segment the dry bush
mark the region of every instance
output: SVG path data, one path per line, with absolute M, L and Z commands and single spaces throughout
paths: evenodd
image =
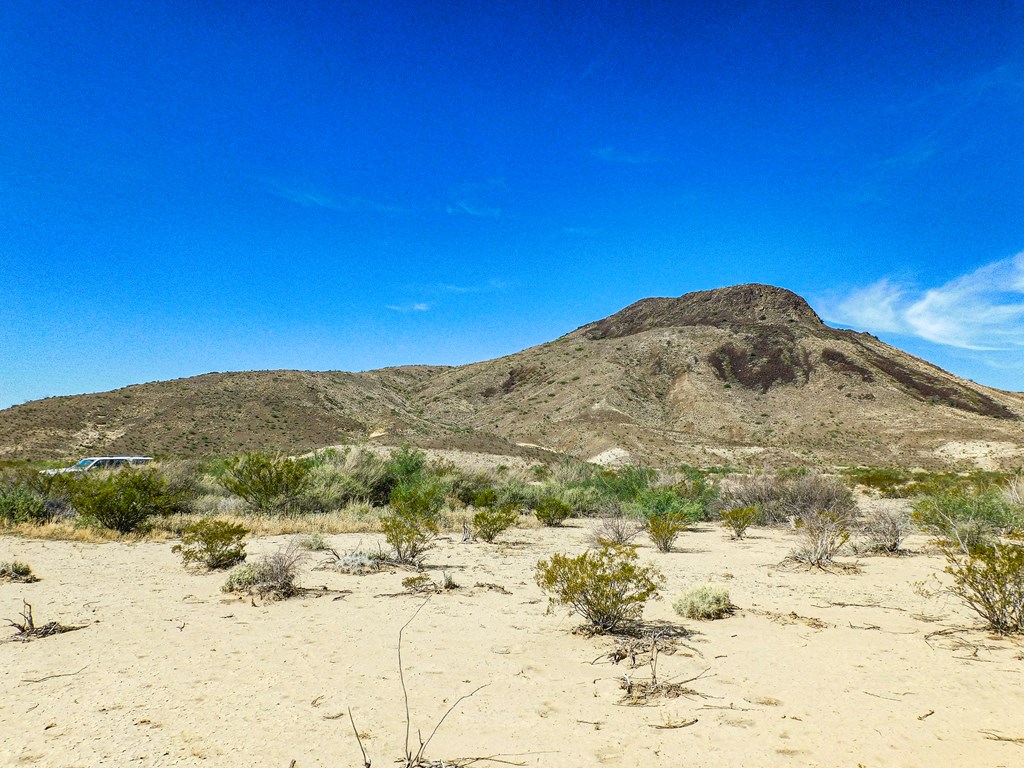
M 1009 479 L 1002 488 L 1003 496 L 1010 505 L 1024 509 L 1024 474 L 1018 473 Z
M 721 491 L 721 503 L 724 508 L 754 506 L 758 509 L 761 525 L 776 525 L 792 519 L 797 520 L 820 510 L 831 510 L 848 519 L 856 514 L 856 504 L 852 493 L 846 485 L 837 479 L 814 474 L 787 477 L 771 474 L 727 478 L 723 481 Z
M 901 552 L 904 539 L 912 533 L 914 528 L 909 512 L 903 509 L 892 509 L 878 508 L 866 513 L 861 522 L 861 533 L 864 538 L 863 548 L 868 551 L 895 554 Z
M 292 541 L 274 552 L 263 556 L 252 562 L 236 566 L 230 573 L 222 588 L 223 592 L 240 592 L 257 595 L 263 598 L 286 598 L 295 595 L 298 591 L 295 583 L 298 575 L 298 570 L 307 554 L 296 541 Z
M 596 527 L 592 536 L 592 540 L 595 546 L 599 547 L 605 543 L 621 545 L 628 544 L 644 529 L 638 521 L 621 515 L 603 518 L 601 523 Z
M 735 608 L 730 599 L 728 590 L 723 587 L 710 584 L 706 584 L 692 588 L 682 595 L 673 605 L 674 610 L 679 614 L 688 618 L 698 620 L 713 620 L 723 618 L 733 612 Z
M 23 600 L 23 609 L 21 615 L 21 621 L 7 620 L 10 626 L 16 629 L 15 639 L 23 641 L 29 641 L 76 630 L 83 627 L 77 626 L 64 625 L 56 621 L 52 621 L 42 625 L 36 625 L 32 605 Z
M 803 542 L 791 554 L 791 559 L 818 567 L 825 567 L 831 564 L 841 548 L 849 539 L 848 519 L 840 512 L 833 510 L 822 510 L 807 514 L 797 520 L 797 527 Z

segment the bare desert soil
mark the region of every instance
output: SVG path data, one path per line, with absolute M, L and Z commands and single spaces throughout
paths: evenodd
M 603 658 L 615 641 L 571 632 L 580 622 L 561 609 L 551 612 L 532 575 L 537 560 L 558 551 L 578 553 L 587 546 L 592 522 L 572 521 L 562 530 L 519 528 L 502 544 L 462 544 L 457 536 L 445 537 L 427 559 L 435 581 L 444 568 L 463 588 L 432 596 L 406 631 L 402 649 L 413 731 L 428 733 L 456 698 L 487 685 L 450 714 L 429 746 L 428 758 L 492 756 L 526 766 L 1018 766 L 1023 764 L 1024 704 L 1024 645 L 970 628 L 978 623 L 954 598 L 918 595 L 911 583 L 942 575 L 942 559 L 934 554 L 859 558 L 860 572 L 811 572 L 777 567 L 794 544 L 791 532 L 758 530 L 738 543 L 710 524 L 685 534 L 672 554 L 660 554 L 644 543 L 639 552 L 667 575 L 663 599 L 649 604 L 644 618 L 654 626 L 686 629 L 676 653 L 659 657 L 658 676 L 685 681 L 693 693 L 639 707 L 620 704 L 622 675 L 645 678 L 650 671 Z M 25 643 L 11 640 L 14 630 L 0 629 L 0 766 L 191 766 L 300 768 L 360 766 L 363 762 L 346 713 L 350 706 L 374 766 L 390 765 L 403 753 L 404 711 L 397 656 L 398 631 L 425 598 L 402 594 L 403 571 L 357 576 L 316 569 L 328 556 L 314 552 L 304 567 L 301 584 L 330 590 L 270 604 L 220 593 L 225 575 L 187 572 L 167 543 L 69 543 L 1 537 L 0 560 L 26 560 L 42 580 L 33 584 L 0 584 L 0 617 L 17 618 L 23 598 L 34 604 L 37 624 L 55 619 L 84 629 Z M 679 619 L 670 604 L 685 588 L 707 580 L 726 585 L 740 610 L 731 618 L 705 623 Z M 329 536 L 337 551 L 376 548 L 376 534 Z M 277 547 L 283 537 L 250 542 L 251 555 Z

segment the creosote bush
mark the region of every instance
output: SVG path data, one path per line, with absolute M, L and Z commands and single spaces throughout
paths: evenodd
M 394 562 L 420 566 L 426 552 L 430 549 L 439 530 L 439 515 L 445 500 L 443 488 L 435 481 L 414 477 L 396 486 L 391 495 L 391 511 L 381 517 L 381 527 L 386 541 L 393 550 L 392 558 Z
M 479 495 L 477 498 L 479 510 L 473 515 L 472 522 L 474 535 L 487 543 L 491 543 L 503 532 L 515 525 L 518 518 L 518 513 L 512 505 L 497 505 L 496 496 L 492 490 L 489 495 Z
M 181 554 L 183 562 L 186 566 L 198 562 L 211 570 L 230 567 L 245 560 L 246 554 L 243 539 L 249 532 L 245 526 L 227 521 L 211 519 L 203 519 L 184 526 L 181 543 L 172 547 L 172 552 Z
M 21 485 L 5 489 L 0 487 L 0 525 L 16 525 L 27 522 L 32 523 L 48 522 L 46 499 Z
M 564 521 L 569 518 L 571 514 L 571 510 L 568 504 L 556 497 L 552 496 L 546 496 L 539 501 L 534 509 L 534 512 L 537 518 L 544 526 L 555 527 L 561 526 Z
M 1024 536 L 1015 534 L 1002 541 L 979 545 L 965 552 L 959 543 L 947 541 L 939 544 L 947 560 L 946 572 L 954 578 L 950 591 L 962 599 L 966 605 L 985 621 L 990 629 L 1001 634 L 1024 634 Z
M 721 510 L 721 515 L 722 523 L 732 531 L 733 537 L 738 540 L 742 539 L 747 529 L 758 521 L 758 514 L 757 507 L 751 506 L 735 507 Z
M 606 543 L 597 550 L 572 557 L 557 553 L 549 559 L 538 562 L 536 570 L 536 582 L 549 596 L 552 603 L 567 606 L 587 620 L 592 628 L 599 632 L 612 632 L 640 619 L 646 602 L 657 597 L 658 589 L 663 577 L 654 567 L 638 565 L 636 547 Z
M 723 587 L 710 584 L 706 584 L 692 588 L 679 598 L 673 605 L 674 610 L 679 614 L 688 618 L 698 620 L 713 620 L 722 618 L 732 613 L 735 608 L 730 599 L 728 590 Z
M 83 520 L 125 534 L 145 530 L 150 517 L 158 515 L 168 515 L 186 511 L 188 501 L 171 488 L 167 480 L 154 469 L 141 469 L 124 469 L 109 473 L 91 473 L 79 481 L 74 492 L 73 503 Z
M 648 517 L 644 524 L 644 528 L 659 551 L 664 552 L 671 552 L 674 542 L 680 533 L 684 531 L 688 523 L 687 517 L 680 513 L 669 513 L 665 514 L 656 514 Z
M 308 487 L 310 467 L 306 462 L 259 452 L 249 452 L 228 462 L 223 475 L 218 480 L 225 490 L 241 498 L 257 513 L 270 514 L 286 514 L 300 511 L 307 500 L 306 493 Z

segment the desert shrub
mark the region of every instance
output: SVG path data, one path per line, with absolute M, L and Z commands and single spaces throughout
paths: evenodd
M 219 481 L 227 491 L 243 499 L 254 511 L 264 514 L 285 514 L 299 511 L 303 506 L 310 468 L 308 464 L 294 459 L 257 452 L 250 452 L 229 461 Z
M 599 488 L 591 486 L 579 486 L 575 487 L 563 487 L 558 489 L 555 495 L 568 506 L 573 516 L 588 517 L 599 515 L 606 507 L 609 501 Z
M 868 512 L 861 521 L 861 532 L 864 538 L 865 548 L 870 551 L 892 553 L 900 552 L 904 540 L 913 530 L 913 525 L 910 513 L 902 509 L 889 510 L 880 508 Z
M 472 520 L 474 535 L 486 542 L 491 543 L 504 531 L 515 525 L 519 514 L 510 506 L 484 506 L 475 513 Z
M 495 488 L 499 505 L 511 505 L 518 509 L 534 509 L 545 496 L 545 490 L 539 486 L 529 484 L 517 479 L 511 479 Z
M 979 492 L 941 492 L 919 496 L 912 502 L 912 520 L 924 530 L 941 539 L 958 542 L 965 552 L 978 546 L 987 545 L 998 530 L 1021 528 L 1024 524 L 1024 509 L 1011 504 L 999 490 L 992 488 Z
M 387 466 L 390 474 L 400 482 L 415 478 L 423 474 L 427 464 L 427 457 L 425 453 L 405 445 L 392 452 Z
M 569 518 L 571 514 L 571 510 L 568 504 L 556 497 L 552 496 L 548 496 L 541 499 L 533 510 L 537 518 L 543 525 L 551 527 L 561 526 L 564 521 Z
M 299 540 L 299 545 L 309 551 L 323 551 L 331 549 L 321 533 L 314 533 L 304 537 Z
M 419 566 L 426 552 L 431 547 L 439 529 L 439 514 L 444 502 L 444 490 L 439 484 L 429 479 L 405 480 L 391 494 L 390 512 L 381 517 L 381 526 L 386 542 L 393 548 L 393 561 Z
M 491 506 L 495 504 L 482 505 L 476 504 L 476 500 L 481 492 L 490 491 L 495 494 L 495 502 L 496 504 L 496 493 L 493 488 L 490 476 L 482 472 L 465 473 L 457 472 L 451 474 L 449 494 L 465 505 L 484 506 Z
M 18 485 L 7 489 L 0 488 L 0 525 L 15 525 L 28 522 L 33 523 L 48 522 L 47 503 L 45 498 L 23 486 Z
M 18 561 L 13 561 L 7 562 L 0 562 L 0 581 L 28 582 L 32 582 L 37 580 L 28 564 Z
M 654 567 L 637 565 L 636 547 L 608 544 L 603 544 L 599 550 L 572 557 L 556 553 L 551 559 L 538 562 L 536 572 L 537 583 L 549 596 L 552 603 L 567 606 L 587 620 L 592 628 L 600 632 L 614 631 L 641 618 L 644 605 L 649 599 L 656 598 L 663 576 Z
M 747 529 L 757 521 L 758 517 L 757 507 L 751 506 L 722 509 L 720 514 L 723 525 L 727 526 L 732 532 L 735 539 L 742 539 Z
M 837 479 L 814 474 L 790 477 L 766 474 L 727 479 L 723 484 L 720 504 L 723 508 L 753 506 L 759 511 L 759 524 L 772 525 L 814 514 L 821 510 L 830 510 L 848 519 L 856 513 L 856 504 L 850 489 Z
M 218 569 L 232 566 L 245 560 L 246 554 L 243 539 L 250 532 L 243 525 L 222 520 L 210 519 L 203 519 L 185 526 L 182 532 L 182 542 L 172 547 L 172 552 L 181 554 L 184 565 L 199 563 L 210 569 Z
M 254 594 L 264 597 L 287 598 L 297 593 L 296 581 L 299 567 L 306 556 L 298 544 L 293 541 L 274 552 L 259 558 L 255 561 L 238 565 L 229 572 L 228 577 L 221 589 L 225 592 L 240 592 Z
M 1002 486 L 1001 490 L 1005 501 L 1011 506 L 1024 509 L 1024 473 L 1019 473 L 1009 478 Z
M 732 613 L 735 608 L 730 599 L 728 590 L 722 587 L 710 584 L 706 584 L 692 588 L 682 595 L 673 605 L 674 610 L 679 614 L 687 618 L 698 620 L 713 620 L 722 618 Z
M 791 554 L 792 559 L 819 567 L 824 567 L 832 563 L 836 555 L 849 538 L 848 520 L 842 513 L 834 510 L 821 510 L 804 515 L 795 522 L 803 542 Z
M 648 517 L 644 523 L 644 528 L 659 551 L 664 552 L 671 552 L 675 540 L 685 529 L 689 523 L 687 517 L 681 513 L 667 513 L 665 514 L 655 514 Z
M 967 552 L 955 543 L 947 542 L 941 546 L 947 560 L 946 572 L 952 576 L 953 584 L 949 589 L 988 624 L 989 628 L 1001 634 L 1024 634 L 1024 538 L 1016 534 L 1004 541 L 982 544 Z
M 625 501 L 635 499 L 644 491 L 651 487 L 657 477 L 656 471 L 648 467 L 630 465 L 616 469 L 608 469 L 602 470 L 595 474 L 592 481 L 605 495 Z
M 194 460 L 162 460 L 151 465 L 167 482 L 169 490 L 180 498 L 185 506 L 190 506 L 192 502 L 204 492 L 202 466 L 201 462 Z
M 594 544 L 599 547 L 606 543 L 622 545 L 631 542 L 643 529 L 639 522 L 621 515 L 616 515 L 604 518 L 594 531 L 593 538 Z
M 122 533 L 131 533 L 144 529 L 150 517 L 157 515 L 168 515 L 187 511 L 187 501 L 178 493 L 172 491 L 167 480 L 153 468 L 139 469 L 125 469 L 110 473 L 90 473 L 77 483 L 72 503 L 80 514 L 83 520 Z

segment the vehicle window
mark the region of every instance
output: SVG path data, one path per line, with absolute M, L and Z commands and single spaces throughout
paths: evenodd
M 84 468 L 89 466 L 93 461 L 93 459 L 87 458 L 79 461 L 73 466 Z

